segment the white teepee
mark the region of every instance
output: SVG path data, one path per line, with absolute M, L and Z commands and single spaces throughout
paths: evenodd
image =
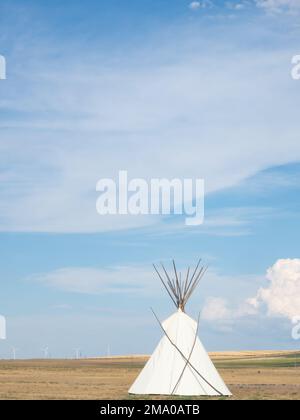
M 214 366 L 198 337 L 198 323 L 188 316 L 184 311 L 185 305 L 206 270 L 202 266 L 199 270 L 199 262 L 192 276 L 189 276 L 189 269 L 185 281 L 181 281 L 181 276 L 177 274 L 175 265 L 173 261 L 175 276 L 172 280 L 163 266 L 163 270 L 166 277 L 165 282 L 155 267 L 158 274 L 178 310 L 174 314 L 161 324 L 164 335 L 148 362 L 130 389 L 129 394 L 150 395 L 208 396 L 231 396 L 230 392 Z

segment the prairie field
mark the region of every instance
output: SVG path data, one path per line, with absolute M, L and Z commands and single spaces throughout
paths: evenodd
M 0 399 L 92 399 L 96 400 L 107 399 L 138 399 L 138 396 L 131 396 L 126 392 L 147 360 L 147 356 L 129 356 L 123 357 L 71 360 L 20 360 L 14 361 L 0 360 Z M 233 394 L 232 400 L 264 400 L 271 399 L 300 400 L 300 352 L 259 351 L 261 352 L 237 352 L 215 353 L 210 354 L 217 368 Z M 161 399 L 164 397 L 150 396 L 146 399 Z

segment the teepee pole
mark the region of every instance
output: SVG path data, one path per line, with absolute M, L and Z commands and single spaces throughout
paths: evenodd
M 163 263 L 160 263 L 163 271 L 161 275 L 157 267 L 153 264 L 155 270 L 173 302 L 176 307 L 184 311 L 187 302 L 197 286 L 207 269 L 207 267 L 199 267 L 201 260 L 200 258 L 196 267 L 193 272 L 192 276 L 190 278 L 190 266 L 187 271 L 186 278 L 182 280 L 182 273 L 177 271 L 176 265 L 174 259 L 172 261 L 174 272 L 175 277 L 169 275 Z
M 190 287 L 189 292 L 188 292 L 186 297 L 186 301 L 188 301 L 191 296 L 192 295 L 194 291 L 197 287 L 200 281 L 204 275 L 208 268 L 209 267 L 202 267 L 196 277 L 193 283 Z
M 175 274 L 177 287 L 179 293 L 180 288 L 179 290 L 179 283 L 176 267 L 174 259 L 173 261 L 173 265 Z
M 186 293 L 188 293 L 189 290 L 195 276 L 198 270 L 201 260 L 200 258 L 199 260 L 196 267 L 190 280 L 187 287 Z
M 158 275 L 160 279 L 166 290 L 173 302 L 176 307 L 177 307 L 177 305 L 170 292 L 169 291 L 169 290 L 163 279 L 160 274 L 155 265 L 153 263 L 154 268 Z
M 176 268 L 174 259 L 173 262 L 172 260 L 175 275 L 176 283 L 177 291 L 179 297 L 179 282 Z
M 187 286 L 189 279 L 190 267 L 188 267 L 186 278 L 185 283 L 184 281 L 184 286 L 183 299 L 185 299 L 186 292 L 187 290 Z
M 167 278 L 170 285 L 172 285 L 171 290 L 174 296 L 178 303 L 178 295 L 176 289 L 175 283 L 173 282 L 172 281 L 167 272 L 167 271 L 164 266 L 162 262 L 161 265 L 165 274 L 166 278 Z

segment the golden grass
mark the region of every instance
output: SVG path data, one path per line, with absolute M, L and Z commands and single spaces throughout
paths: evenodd
M 0 399 L 124 399 L 139 398 L 127 395 L 128 389 L 147 360 L 147 356 L 129 356 L 129 357 L 77 360 L 37 360 L 15 361 L 0 361 Z M 300 359 L 300 355 L 293 352 L 240 352 L 212 353 L 211 355 L 219 371 L 233 393 L 232 399 L 300 399 Z M 162 397 L 147 397 L 151 399 L 159 399 Z

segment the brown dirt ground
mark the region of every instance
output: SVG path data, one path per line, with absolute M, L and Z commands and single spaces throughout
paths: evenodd
M 146 356 L 125 357 L 73 360 L 30 360 L 10 361 L 0 360 L 0 399 L 116 399 L 135 399 L 139 397 L 128 396 L 127 391 L 147 360 Z M 232 392 L 234 400 L 253 399 L 279 399 L 300 400 L 300 353 L 290 352 L 228 352 L 226 353 L 211 353 L 212 358 L 222 376 Z M 162 397 L 150 397 L 146 399 L 161 399 Z

